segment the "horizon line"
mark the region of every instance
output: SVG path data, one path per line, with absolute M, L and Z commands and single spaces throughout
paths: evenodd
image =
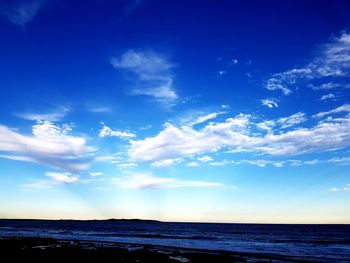
M 95 219 L 97 218 L 89 219 L 83 219 L 61 218 L 59 219 L 45 218 L 0 218 L 0 222 L 2 220 L 21 220 L 26 221 L 24 220 L 39 221 L 113 221 L 111 220 L 120 221 L 151 221 L 163 223 L 184 223 L 207 224 L 249 224 L 272 225 L 350 225 L 350 221 L 349 223 L 294 223 L 272 222 L 218 222 L 196 221 L 166 221 L 154 219 L 132 218 L 117 218 Z

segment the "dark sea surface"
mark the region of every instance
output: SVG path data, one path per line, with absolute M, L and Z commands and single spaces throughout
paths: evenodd
M 305 259 L 323 262 L 350 262 L 350 225 L 295 225 L 273 224 L 227 224 L 205 223 L 174 223 L 150 221 L 121 221 L 117 220 L 97 221 L 76 221 L 64 220 L 56 221 L 34 220 L 0 220 L 0 237 L 18 237 L 34 236 L 51 237 L 59 239 L 94 241 L 117 242 L 139 244 L 144 244 L 185 248 L 212 250 L 222 250 L 241 253 L 268 254 L 281 255 L 298 259 Z

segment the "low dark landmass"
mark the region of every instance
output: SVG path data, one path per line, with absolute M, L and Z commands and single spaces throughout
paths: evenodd
M 11 222 L 20 221 L 29 221 L 38 222 L 43 221 L 41 222 L 49 221 L 47 222 L 54 221 L 62 221 L 87 222 L 128 222 L 132 223 L 133 222 L 138 223 L 142 222 L 149 223 L 162 223 L 162 221 L 145 219 L 118 219 L 114 218 L 106 219 L 89 219 L 85 220 L 67 219 L 62 219 L 58 220 L 54 219 L 50 220 L 52 219 L 9 219 L 3 218 L 5 219 L 0 219 L 0 221 L 13 221 Z
M 241 253 L 234 253 L 222 251 L 213 251 L 173 248 L 168 247 L 128 244 L 105 242 L 77 241 L 58 240 L 51 238 L 25 237 L 5 238 L 0 239 L 0 250 L 2 258 L 9 260 L 5 262 L 85 262 L 105 262 L 142 263 L 223 263 L 246 262 L 259 263 L 308 262 L 316 262 L 310 261 L 300 260 L 273 255 Z
M 110 218 L 112 219 L 102 220 L 95 220 L 98 221 L 104 221 L 121 222 L 140 222 L 157 223 L 161 223 L 162 221 L 155 220 L 141 219 L 120 219 Z M 94 221 L 93 219 L 92 221 Z

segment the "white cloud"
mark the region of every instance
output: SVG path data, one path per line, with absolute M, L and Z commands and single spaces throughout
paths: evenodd
M 101 106 L 99 107 L 93 107 L 88 110 L 95 113 L 100 113 L 111 112 L 111 108 L 105 106 Z
M 269 108 L 278 107 L 278 105 L 277 100 L 273 99 L 263 99 L 262 98 L 261 103 L 263 106 L 267 106 Z
M 99 132 L 99 137 L 103 138 L 104 137 L 111 137 L 128 138 L 132 138 L 136 136 L 134 133 L 127 132 L 123 131 L 114 131 L 110 128 L 108 126 L 104 125 Z
M 185 164 L 187 165 L 185 166 L 192 167 L 197 167 L 200 165 L 196 162 L 189 162 Z
M 350 157 L 335 157 L 337 158 L 325 159 L 321 160 L 317 159 L 307 160 L 298 160 L 294 159 L 288 160 L 275 160 L 259 159 L 255 159 L 247 160 L 249 159 L 237 160 L 230 161 L 228 160 L 224 160 L 216 162 L 212 162 L 208 165 L 215 166 L 222 166 L 232 164 L 237 165 L 246 164 L 261 167 L 266 167 L 267 165 L 271 165 L 275 167 L 280 168 L 286 165 L 293 166 L 312 165 L 316 165 L 328 163 L 334 163 L 342 165 L 350 165 Z
M 261 167 L 266 167 L 266 165 L 272 165 L 279 168 L 283 166 L 285 162 L 283 161 L 275 161 L 269 160 L 260 159 L 256 160 L 248 160 L 232 161 L 233 164 L 247 164 L 256 166 Z
M 196 159 L 202 162 L 208 162 L 213 160 L 213 158 L 211 156 L 207 155 L 199 157 Z
M 232 164 L 237 165 L 246 164 L 256 166 L 263 168 L 269 165 L 279 168 L 283 167 L 287 165 L 291 166 L 314 165 L 316 165 L 328 163 L 334 163 L 342 165 L 350 165 L 350 157 L 335 157 L 337 158 L 325 159 L 321 160 L 317 159 L 309 160 L 298 160 L 294 159 L 280 160 L 255 159 L 229 160 L 224 160 L 220 161 L 212 162 L 209 163 L 210 166 L 223 166 Z
M 329 163 L 344 165 L 350 165 L 350 157 L 333 157 L 335 158 L 328 159 L 318 160 L 320 159 L 306 160 L 290 160 L 282 161 L 286 164 L 288 164 L 292 166 L 311 165 L 316 165 L 320 164 Z
M 169 70 L 174 66 L 166 60 L 168 59 L 163 56 L 154 52 L 140 52 L 132 50 L 129 50 L 123 54 L 120 58 L 113 58 L 111 61 L 112 65 L 116 68 L 126 69 L 136 74 L 139 78 L 143 80 L 164 79 L 168 79 L 168 77 L 160 73 L 167 75 Z
M 224 113 L 225 112 L 213 112 L 215 113 L 211 113 L 197 117 L 194 121 L 190 123 L 190 125 L 194 125 L 203 123 L 208 121 L 209 120 L 217 118 L 217 116 Z
M 132 90 L 131 94 L 134 95 L 146 95 L 151 96 L 157 101 L 165 105 L 172 103 L 174 103 L 178 98 L 178 96 L 175 91 L 172 87 L 172 81 L 170 80 L 159 86 L 148 88 L 136 88 Z
M 262 130 L 271 131 L 276 125 L 276 121 L 272 120 L 267 120 L 256 124 L 257 127 Z
M 306 121 L 307 120 L 304 113 L 300 112 L 294 114 L 287 117 L 283 117 L 275 120 L 267 120 L 256 124 L 256 126 L 260 129 L 270 131 L 277 127 L 277 128 L 284 129 L 294 126 Z
M 152 125 L 147 125 L 142 127 L 138 128 L 141 130 L 148 130 L 152 128 Z
M 135 81 L 136 87 L 131 90 L 131 95 L 144 95 L 151 96 L 156 101 L 167 107 L 173 106 L 178 101 L 178 96 L 173 86 L 173 77 L 171 71 L 173 66 L 164 55 L 153 52 L 145 52 L 129 50 L 119 58 L 113 58 L 111 61 L 112 66 L 117 69 L 121 69 L 132 74 Z
M 309 87 L 310 88 L 314 90 L 330 90 L 336 88 L 340 86 L 340 84 L 333 83 L 331 82 L 327 82 L 329 83 L 324 83 L 320 85 L 316 86 L 314 84 L 310 84 Z
M 24 119 L 34 121 L 56 121 L 60 120 L 65 117 L 70 110 L 70 108 L 62 106 L 55 110 L 51 112 L 47 113 L 31 113 L 27 112 L 21 113 L 17 113 L 16 116 L 21 118 Z
M 111 161 L 111 162 L 115 161 L 119 161 L 120 159 L 120 157 L 112 155 L 107 155 L 105 156 L 98 156 L 94 158 L 95 161 L 102 162 L 107 162 Z
M 219 76 L 223 76 L 223 75 L 227 74 L 227 71 L 223 70 L 219 70 L 218 73 Z
M 331 191 L 334 192 L 346 192 L 350 191 L 350 184 L 348 184 L 342 187 L 335 187 L 331 188 Z
M 167 159 L 158 161 L 151 163 L 151 166 L 159 168 L 162 167 L 166 167 L 174 165 L 179 163 L 183 160 L 180 158 L 176 158 L 178 159 Z
M 272 91 L 276 90 L 280 90 L 282 91 L 284 95 L 288 95 L 293 92 L 288 88 L 287 88 L 286 84 L 284 84 L 283 78 L 278 75 L 279 73 L 278 74 L 274 74 L 267 82 L 265 88 Z
M 276 124 L 281 125 L 281 127 L 282 129 L 291 127 L 306 121 L 306 118 L 304 113 L 300 112 L 297 113 L 287 117 L 279 118 L 276 122 Z
M 233 162 L 225 160 L 223 160 L 221 161 L 211 162 L 208 164 L 211 166 L 224 166 Z
M 223 183 L 211 182 L 199 181 L 183 180 L 172 178 L 162 177 L 158 177 L 151 174 L 134 174 L 130 175 L 126 175 L 121 178 L 114 179 L 114 181 L 119 187 L 129 189 L 142 189 L 173 188 L 196 187 L 216 187 L 223 186 Z
M 230 105 L 222 104 L 224 105 L 221 105 L 222 110 L 223 109 L 228 109 L 226 110 L 230 109 Z
M 104 174 L 101 172 L 90 172 L 90 174 L 89 172 L 90 176 L 95 177 L 101 176 Z
M 335 163 L 346 164 L 350 164 L 350 157 L 337 157 L 327 160 L 326 160 L 322 162 Z
M 332 114 L 345 112 L 349 113 L 350 111 L 350 104 L 345 104 L 343 105 L 338 107 L 332 110 L 324 112 L 320 112 L 312 117 L 316 117 L 318 118 L 323 117 L 327 115 L 331 115 Z
M 34 0 L 30 1 L 26 0 L 15 0 L 13 1 L 7 1 L 7 3 L 0 3 L 0 14 L 7 18 L 9 21 L 21 27 L 25 27 L 27 23 L 29 23 L 34 17 L 42 6 L 43 0 Z
M 232 59 L 232 63 L 235 65 L 236 63 L 237 65 L 239 61 L 236 59 Z
M 326 122 L 318 124 L 311 128 L 300 128 L 280 134 L 268 134 L 264 137 L 259 139 L 258 142 L 254 147 L 250 147 L 252 151 L 260 152 L 272 155 L 292 155 L 332 150 L 339 148 L 345 147 L 350 145 L 350 133 L 347 131 L 350 127 L 350 118 L 346 121 L 334 122 Z
M 59 173 L 51 172 L 47 172 L 46 175 L 47 176 L 53 179 L 55 182 L 67 184 L 76 183 L 79 181 L 79 177 L 77 176 L 72 175 L 72 174 L 67 172 L 65 173 Z
M 277 156 L 282 155 L 295 155 L 316 152 L 329 151 L 350 146 L 350 115 L 343 118 L 327 120 L 326 119 L 312 127 L 305 128 L 299 127 L 286 131 L 285 129 L 295 126 L 304 122 L 306 118 L 304 113 L 299 112 L 290 116 L 264 123 L 270 130 L 265 134 L 257 134 L 253 128 L 261 126 L 261 123 L 256 124 L 252 122 L 250 116 L 241 114 L 233 118 L 229 118 L 222 122 L 210 123 L 202 127 L 197 129 L 189 125 L 184 125 L 179 127 L 169 123 L 165 124 L 164 129 L 155 136 L 146 138 L 142 140 L 131 140 L 128 152 L 130 158 L 136 161 L 150 161 L 154 162 L 167 159 L 182 158 L 219 151 L 224 149 L 232 153 L 243 152 L 250 152 L 259 153 Z
M 20 185 L 21 190 L 26 191 L 31 191 L 45 189 L 50 188 L 54 185 L 58 183 L 57 182 L 50 180 L 38 180 L 27 183 Z
M 336 98 L 336 96 L 334 94 L 330 93 L 325 95 L 324 95 L 319 99 L 322 100 L 327 100 Z
M 120 168 L 131 168 L 136 167 L 139 165 L 135 163 L 122 163 L 120 164 L 115 165 Z
M 0 157 L 16 160 L 39 163 L 69 171 L 77 171 L 86 169 L 90 166 L 91 160 L 91 154 L 97 150 L 93 147 L 87 146 L 85 138 L 76 136 L 68 135 L 71 129 L 69 126 L 65 125 L 58 126 L 48 121 L 39 121 L 32 128 L 33 135 L 24 135 L 0 124 L 0 151 L 6 153 Z
M 230 118 L 222 123 L 210 123 L 200 130 L 196 130 L 190 126 L 182 126 L 180 128 L 168 123 L 165 126 L 164 130 L 160 132 L 157 136 L 144 139 L 145 140 L 130 140 L 131 146 L 129 150 L 129 154 L 132 159 L 144 161 L 155 161 L 167 159 L 182 158 L 180 157 L 209 152 L 216 151 L 230 142 L 233 144 L 237 144 L 250 138 L 240 132 L 249 122 L 247 115 L 239 115 L 234 118 Z M 232 137 L 236 137 L 234 142 Z
M 34 159 L 28 156 L 12 155 L 0 155 L 0 158 L 3 158 L 11 160 L 21 161 L 28 162 L 36 163 L 38 162 Z
M 281 90 L 286 96 L 293 92 L 290 90 L 302 81 L 308 81 L 308 86 L 315 90 L 320 89 L 330 89 L 341 86 L 339 83 L 335 82 L 344 77 L 348 76 L 350 72 L 350 34 L 344 33 L 338 37 L 333 39 L 330 43 L 323 45 L 318 55 L 311 60 L 312 61 L 303 67 L 291 69 L 280 73 L 273 74 L 266 82 L 265 88 L 269 90 Z M 326 82 L 319 86 L 315 86 L 311 81 L 315 80 L 322 81 L 323 79 L 327 80 L 330 78 L 334 78 L 333 82 Z

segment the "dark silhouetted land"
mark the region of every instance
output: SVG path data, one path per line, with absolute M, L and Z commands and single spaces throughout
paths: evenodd
M 7 260 L 2 262 L 33 262 L 37 263 L 46 262 L 99 262 L 148 263 L 224 263 L 245 262 L 264 263 L 273 262 L 277 263 L 286 262 L 316 262 L 314 261 L 303 261 L 273 256 L 261 255 L 244 253 L 240 254 L 221 251 L 212 252 L 203 250 L 180 249 L 155 246 L 146 246 L 105 242 L 75 241 L 59 240 L 51 238 L 25 237 L 15 238 L 6 238 L 0 239 L 0 246 L 1 256 Z

